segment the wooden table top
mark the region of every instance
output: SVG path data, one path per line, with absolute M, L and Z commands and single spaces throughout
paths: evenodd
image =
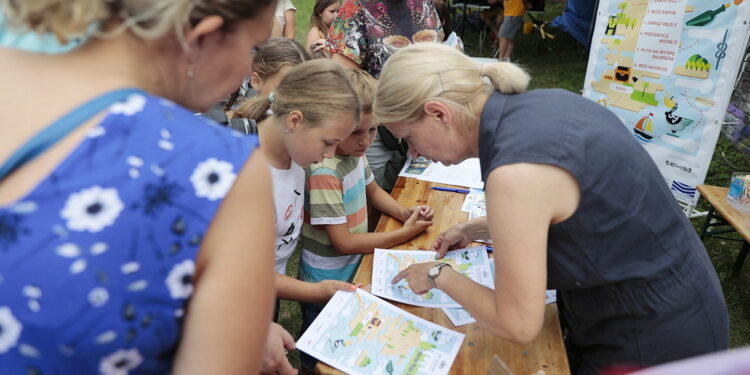
M 726 198 L 728 192 L 728 188 L 708 185 L 698 185 L 697 189 L 700 193 L 727 222 L 734 227 L 741 236 L 748 242 L 750 242 L 750 215 L 740 212 L 727 202 Z
M 465 339 L 451 368 L 450 374 L 485 374 L 496 353 L 515 375 L 534 374 L 541 370 L 547 375 L 570 373 L 559 322 L 556 304 L 547 305 L 544 326 L 539 336 L 528 345 L 518 345 L 495 337 L 475 323 L 457 327 L 453 325 L 441 309 L 417 307 L 393 301 L 388 301 L 396 306 L 423 318 L 466 335 Z M 431 206 L 435 211 L 435 218 L 431 227 L 426 232 L 406 243 L 392 247 L 396 249 L 427 249 L 440 232 L 459 222 L 468 220 L 468 213 L 461 210 L 466 194 L 431 190 L 431 186 L 445 186 L 415 179 L 399 177 L 392 195 L 400 204 L 409 207 L 419 204 Z M 370 284 L 372 277 L 373 254 L 365 255 L 354 278 L 354 283 Z M 401 227 L 401 222 L 387 216 L 383 215 L 377 227 L 377 232 L 394 230 Z M 343 373 L 320 362 L 315 369 L 318 374 L 341 374 Z

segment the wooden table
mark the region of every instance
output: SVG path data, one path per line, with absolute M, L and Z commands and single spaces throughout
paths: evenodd
M 544 326 L 539 336 L 529 345 L 518 345 L 495 337 L 475 323 L 455 328 L 441 309 L 419 307 L 388 301 L 411 313 L 448 328 L 464 333 L 466 337 L 451 369 L 450 374 L 485 374 L 492 360 L 493 355 L 497 354 L 515 375 L 531 375 L 542 369 L 546 375 L 563 374 L 570 374 L 569 368 L 559 322 L 556 304 L 547 305 Z M 440 232 L 457 223 L 468 220 L 468 213 L 461 211 L 461 207 L 465 198 L 465 194 L 432 190 L 432 183 L 409 178 L 398 177 L 392 196 L 401 204 L 408 207 L 419 204 L 428 205 L 435 210 L 435 218 L 431 227 L 426 232 L 406 243 L 392 247 L 396 249 L 427 249 Z M 365 255 L 354 278 L 355 283 L 370 284 L 372 277 L 373 255 Z M 401 227 L 402 223 L 384 214 L 377 226 L 378 232 L 394 230 Z M 320 362 L 315 369 L 318 374 L 341 374 L 343 373 Z
M 733 277 L 737 276 L 747 256 L 750 249 L 750 215 L 742 213 L 729 204 L 726 199 L 728 188 L 706 185 L 698 185 L 697 188 L 701 195 L 710 204 L 710 208 L 701 232 L 701 241 L 705 237 L 715 237 L 727 240 L 738 241 L 735 239 L 722 237 L 718 235 L 734 232 L 738 232 L 744 240 L 742 247 L 733 267 Z

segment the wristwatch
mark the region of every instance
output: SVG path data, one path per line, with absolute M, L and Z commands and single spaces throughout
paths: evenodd
M 446 263 L 440 263 L 430 268 L 428 272 L 428 277 L 430 281 L 432 284 L 433 288 L 437 288 L 437 286 L 435 280 L 439 275 L 443 267 L 451 267 L 450 264 Z

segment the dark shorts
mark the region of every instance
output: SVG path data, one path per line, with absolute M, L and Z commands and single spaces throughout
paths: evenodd
M 524 16 L 505 16 L 499 31 L 499 37 L 511 40 L 513 40 L 515 36 L 523 24 Z
M 729 330 L 728 313 L 718 280 L 712 270 L 702 270 L 689 266 L 679 266 L 680 270 L 668 271 L 657 279 L 629 281 L 576 290 L 558 291 L 558 304 L 563 322 L 568 329 L 566 344 L 569 360 L 574 375 L 600 374 L 605 369 L 616 366 L 629 366 L 644 367 L 726 349 L 728 345 Z
M 300 336 L 307 330 L 323 309 L 325 305 L 324 304 L 306 303 L 300 303 L 302 316 L 302 323 L 300 331 Z M 318 361 L 318 360 L 313 357 L 308 355 L 300 350 L 300 358 L 302 367 L 312 372 Z

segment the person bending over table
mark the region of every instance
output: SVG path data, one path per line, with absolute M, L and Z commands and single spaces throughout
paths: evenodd
M 0 100 L 6 105 L 0 115 L 0 373 L 9 374 L 246 374 L 281 371 L 286 360 L 282 341 L 293 347 L 293 340 L 276 324 L 269 329 L 273 298 L 273 205 L 269 172 L 255 136 L 242 137 L 193 115 L 230 93 L 252 69 L 247 53 L 268 37 L 275 0 L 180 0 L 164 1 L 52 0 L 22 1 L 0 0 L 0 12 L 8 17 L 4 27 L 16 33 L 36 32 L 47 42 L 80 41 L 79 47 L 57 54 L 34 53 L 0 47 L 0 70 L 13 73 L 0 75 Z M 38 93 L 52 93 L 40 106 Z M 38 52 L 48 52 L 50 46 L 42 42 Z
M 477 238 L 492 238 L 496 266 L 495 291 L 477 284 L 441 263 L 433 262 L 412 265 L 394 278 L 393 283 L 405 278 L 417 294 L 438 287 L 467 309 L 483 327 L 498 337 L 518 343 L 530 343 L 543 327 L 545 288 L 557 289 L 560 313 L 568 328 L 566 346 L 574 374 L 594 374 L 612 365 L 646 366 L 727 348 L 728 340 L 728 313 L 717 276 L 697 234 L 676 203 L 652 159 L 613 113 L 596 103 L 560 89 L 524 91 L 530 76 L 512 63 L 499 62 L 482 67 L 449 47 L 426 43 L 401 50 L 386 63 L 377 90 L 374 112 L 376 119 L 409 144 L 410 151 L 448 165 L 479 156 L 487 200 L 487 217 L 456 225 L 438 236 L 432 247 L 442 256 L 448 248 L 464 247 Z M 491 79 L 491 87 L 483 82 L 483 76 Z

